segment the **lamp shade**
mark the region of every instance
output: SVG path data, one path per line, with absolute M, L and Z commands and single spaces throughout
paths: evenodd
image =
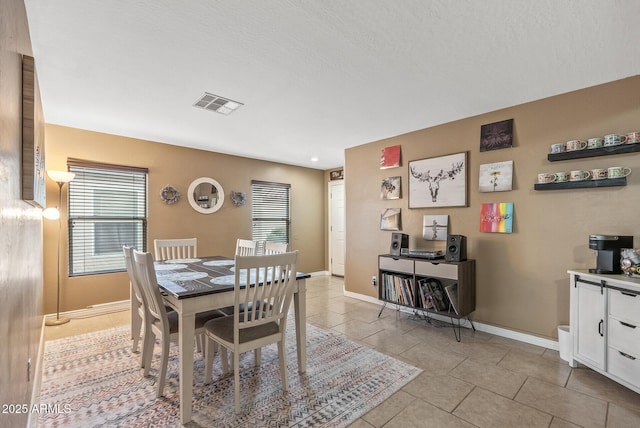
M 52 180 L 57 182 L 58 183 L 67 183 L 73 180 L 75 176 L 75 173 L 64 171 L 49 170 L 48 169 L 47 174 Z
M 50 207 L 43 210 L 42 215 L 45 218 L 49 220 L 58 220 L 60 217 L 60 212 L 57 207 Z

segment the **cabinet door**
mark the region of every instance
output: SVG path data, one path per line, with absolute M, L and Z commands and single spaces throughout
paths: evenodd
M 571 289 L 575 294 L 572 304 L 575 310 L 574 353 L 576 358 L 599 369 L 604 370 L 605 366 L 605 358 L 606 346 L 605 339 L 606 325 L 605 308 L 606 310 L 605 299 L 606 293 L 601 293 L 601 288 L 597 286 L 582 283 L 578 282 L 576 287 Z

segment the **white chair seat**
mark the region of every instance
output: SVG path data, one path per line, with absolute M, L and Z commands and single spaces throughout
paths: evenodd
M 234 339 L 234 322 L 233 317 L 228 316 L 223 318 L 213 319 L 207 322 L 204 327 L 206 331 L 221 338 L 223 340 L 232 343 Z M 262 337 L 278 334 L 279 330 L 278 324 L 275 322 L 269 322 L 271 323 L 264 324 L 249 328 L 244 329 L 240 331 L 239 339 L 239 343 L 246 343 Z

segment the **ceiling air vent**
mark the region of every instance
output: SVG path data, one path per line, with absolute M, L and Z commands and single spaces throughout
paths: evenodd
M 205 92 L 194 104 L 194 106 L 219 113 L 224 115 L 228 115 L 244 104 L 212 94 Z

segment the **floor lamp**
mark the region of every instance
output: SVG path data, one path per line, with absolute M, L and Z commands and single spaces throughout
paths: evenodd
M 76 174 L 65 171 L 48 170 L 47 175 L 58 184 L 59 190 L 59 202 L 58 207 L 47 208 L 43 211 L 43 215 L 45 218 L 58 221 L 57 262 L 57 292 L 56 315 L 56 319 L 47 319 L 45 323 L 48 326 L 54 326 L 64 324 L 70 321 L 70 319 L 65 317 L 60 317 L 60 264 L 61 228 L 60 211 L 62 207 L 62 189 L 65 183 L 72 181 Z

